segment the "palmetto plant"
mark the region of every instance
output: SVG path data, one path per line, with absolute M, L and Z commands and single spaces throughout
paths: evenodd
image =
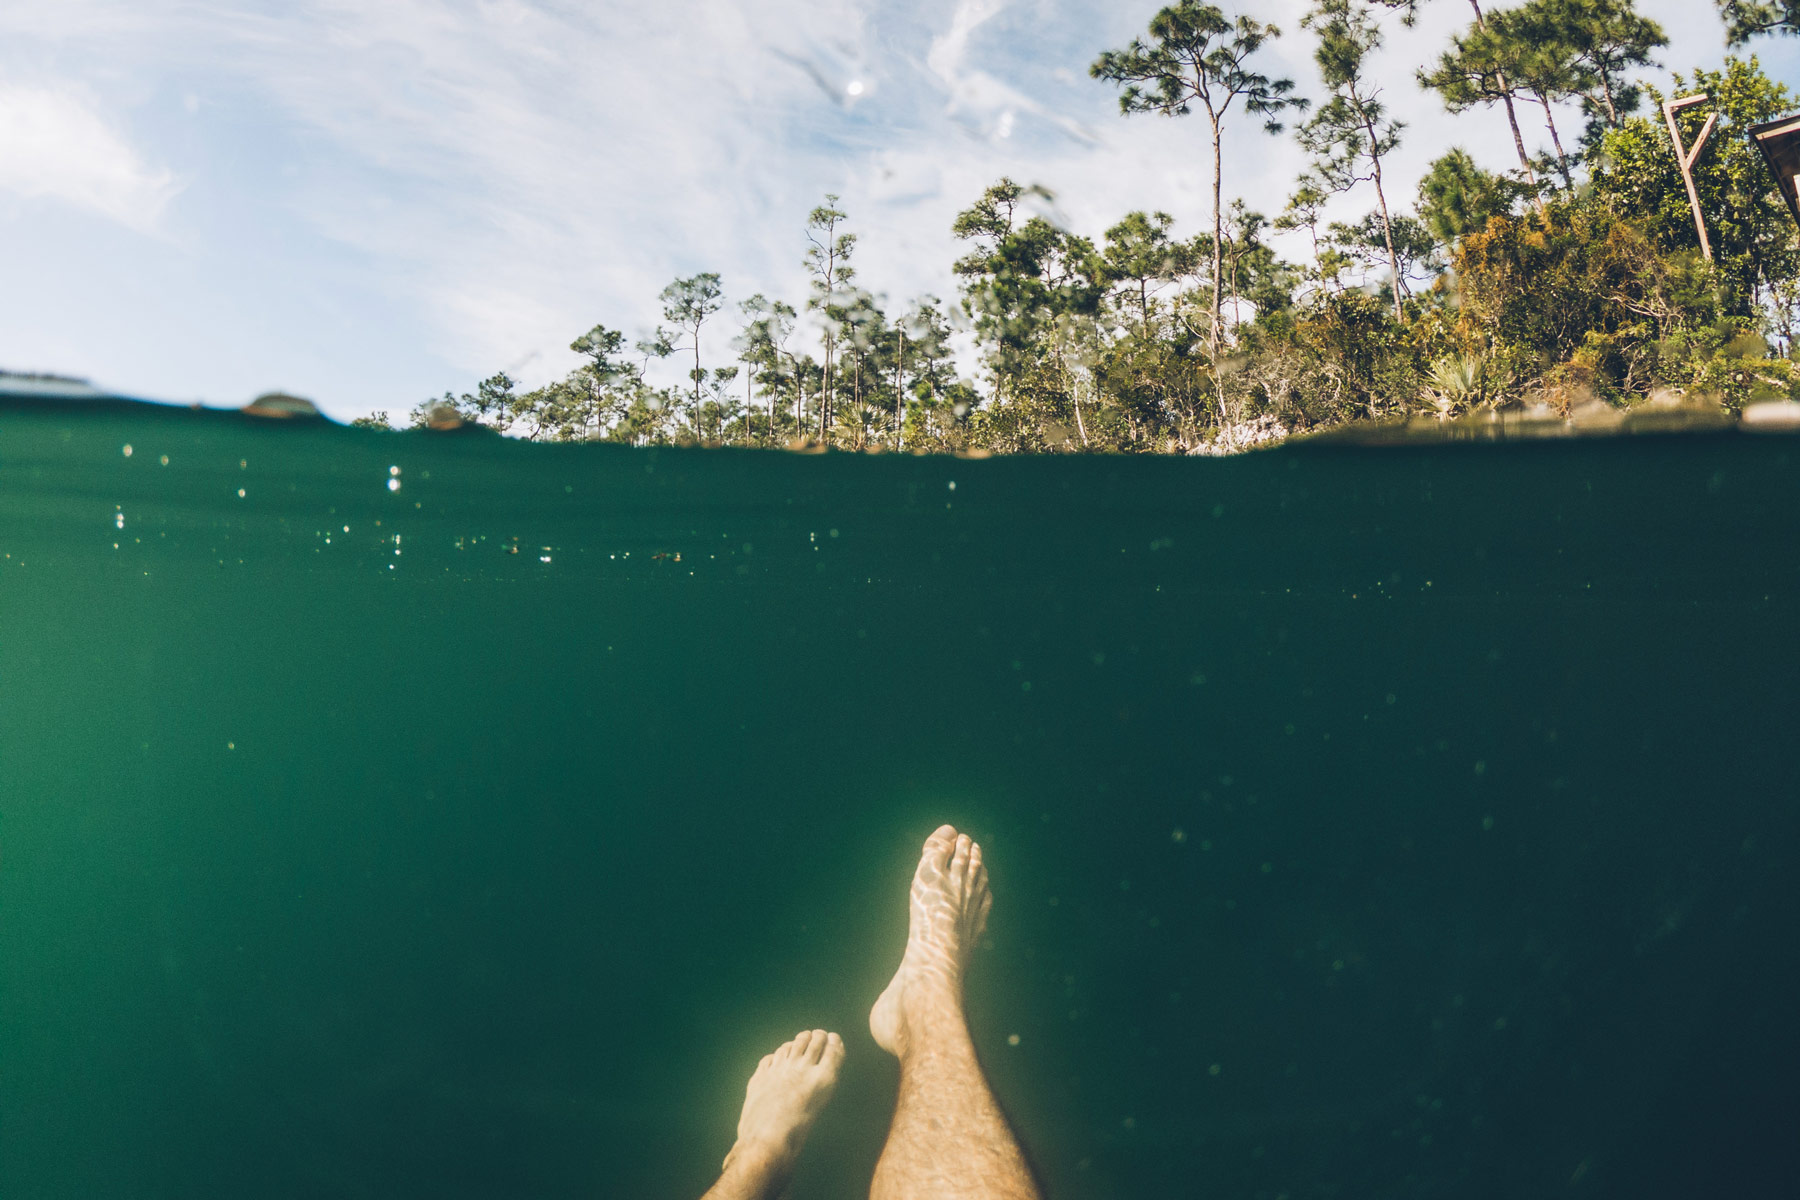
M 1427 389 L 1432 402 L 1442 416 L 1450 416 L 1498 400 L 1512 381 L 1510 373 L 1483 354 L 1451 353 L 1438 358 L 1432 365 L 1428 378 Z

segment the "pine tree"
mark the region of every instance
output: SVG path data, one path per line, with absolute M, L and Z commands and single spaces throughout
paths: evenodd
M 1123 50 L 1104 52 L 1091 66 L 1090 75 L 1122 85 L 1120 104 L 1123 114 L 1153 112 L 1168 116 L 1187 115 L 1195 102 L 1207 113 L 1212 149 L 1212 206 L 1214 247 L 1210 343 L 1212 361 L 1218 363 L 1222 309 L 1222 276 L 1219 249 L 1223 236 L 1222 172 L 1221 144 L 1224 120 L 1239 98 L 1247 111 L 1265 118 L 1264 129 L 1271 134 L 1281 131 L 1280 115 L 1289 108 L 1305 108 L 1306 100 L 1291 96 L 1293 80 L 1273 78 L 1251 69 L 1248 62 L 1267 41 L 1280 35 L 1279 29 L 1242 15 L 1231 22 L 1218 7 L 1190 0 L 1181 0 L 1153 16 L 1149 29 L 1151 43 L 1136 38 Z
M 1755 36 L 1768 33 L 1791 35 L 1800 33 L 1800 0 L 1714 0 L 1726 27 L 1728 47 L 1734 48 L 1743 45 Z
M 1299 130 L 1300 143 L 1314 156 L 1313 172 L 1332 192 L 1346 192 L 1365 179 L 1372 183 L 1393 278 L 1393 305 L 1396 320 L 1404 320 L 1402 301 L 1406 286 L 1393 234 L 1394 220 L 1390 213 L 1383 181 L 1382 162 L 1399 144 L 1403 124 L 1388 118 L 1378 88 L 1370 83 L 1363 72 L 1369 55 L 1382 44 L 1381 31 L 1367 13 L 1349 0 L 1323 0 L 1302 20 L 1305 26 L 1316 31 L 1320 40 L 1315 56 L 1330 97 Z
M 1452 49 L 1441 56 L 1436 70 L 1418 72 L 1420 86 L 1438 90 L 1449 112 L 1459 113 L 1475 105 L 1503 104 L 1523 176 L 1535 195 L 1537 179 L 1520 130 L 1513 100 L 1515 88 L 1508 78 L 1505 63 L 1494 40 L 1487 36 L 1487 23 L 1478 0 L 1469 0 L 1474 13 L 1474 23 L 1469 33 L 1452 38 Z
M 838 231 L 848 216 L 835 207 L 839 196 L 827 193 L 825 205 L 814 208 L 807 218 L 807 236 L 809 245 L 804 258 L 811 280 L 812 293 L 806 307 L 820 314 L 823 326 L 824 357 L 822 389 L 818 396 L 819 437 L 826 441 L 835 421 L 836 377 L 836 353 L 847 291 L 856 274 L 850 262 L 856 242 L 855 234 Z
M 765 435 L 771 443 L 774 438 L 776 396 L 785 377 L 782 365 L 783 357 L 789 357 L 784 344 L 792 332 L 796 314 L 792 307 L 779 300 L 771 301 L 760 292 L 739 304 L 747 323 L 734 345 L 745 368 L 746 410 L 751 409 L 756 382 L 760 381 L 769 405 Z
M 675 280 L 663 290 L 659 297 L 663 305 L 663 317 L 686 335 L 694 356 L 694 366 L 689 375 L 693 382 L 694 427 L 696 436 L 701 436 L 699 412 L 704 375 L 701 363 L 701 330 L 705 323 L 723 305 L 719 274 L 709 272 Z

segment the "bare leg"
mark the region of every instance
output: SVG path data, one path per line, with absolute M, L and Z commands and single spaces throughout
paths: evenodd
M 833 1092 L 846 1050 L 838 1034 L 815 1030 L 804 1031 L 763 1059 L 750 1080 L 735 1143 L 724 1161 L 722 1177 L 705 1195 L 702 1200 L 773 1200 L 787 1183 L 811 1127 Z
M 968 960 L 984 927 L 991 901 L 979 846 L 947 824 L 928 837 L 911 889 L 909 939 L 900 968 L 871 1011 L 871 1031 L 878 1044 L 900 1058 L 901 1074 L 896 1113 L 872 1183 L 871 1200 L 1039 1200 L 1040 1194 L 1019 1147 L 982 1074 L 964 1016 L 962 983 Z

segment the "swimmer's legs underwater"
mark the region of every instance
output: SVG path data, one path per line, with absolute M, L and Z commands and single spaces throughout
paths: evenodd
M 981 1071 L 963 1011 L 963 978 L 992 904 L 979 846 L 947 824 L 928 837 L 909 894 L 909 938 L 899 969 L 870 1012 L 870 1028 L 876 1042 L 900 1060 L 900 1088 L 895 1113 L 871 1186 L 871 1200 L 1041 1200 L 1023 1154 Z M 725 1160 L 723 1175 L 702 1200 L 774 1200 L 788 1179 L 808 1132 L 834 1089 L 845 1051 L 837 1033 L 805 1031 L 764 1059 L 749 1084 L 736 1144 Z
M 872 1009 L 869 1026 L 876 1042 L 901 1060 L 899 1094 L 893 1122 L 871 1185 L 871 1200 L 1039 1200 L 1040 1193 L 1019 1146 L 982 1074 L 963 1012 L 963 977 L 993 903 L 979 845 L 946 824 L 928 837 L 910 891 L 908 942 L 899 969 Z
M 724 1161 L 722 1176 L 702 1200 L 774 1200 L 788 1181 L 810 1129 L 834 1090 L 846 1050 L 838 1034 L 817 1030 L 803 1032 L 763 1058 L 748 1084 L 736 1142 Z

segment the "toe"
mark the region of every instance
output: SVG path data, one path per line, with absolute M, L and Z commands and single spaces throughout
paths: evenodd
M 810 1063 L 817 1064 L 822 1060 L 827 1044 L 827 1032 L 822 1030 L 811 1031 L 806 1054 L 807 1059 Z
M 830 1031 L 826 1036 L 826 1044 L 822 1061 L 834 1070 L 843 1061 L 846 1052 L 844 1044 L 839 1034 Z
M 955 842 L 949 866 L 949 874 L 952 885 L 960 892 L 967 878 L 972 842 L 966 835 L 959 835 Z
M 922 867 L 929 865 L 942 872 L 948 865 L 958 836 L 954 826 L 942 825 L 925 840 L 921 863 Z

